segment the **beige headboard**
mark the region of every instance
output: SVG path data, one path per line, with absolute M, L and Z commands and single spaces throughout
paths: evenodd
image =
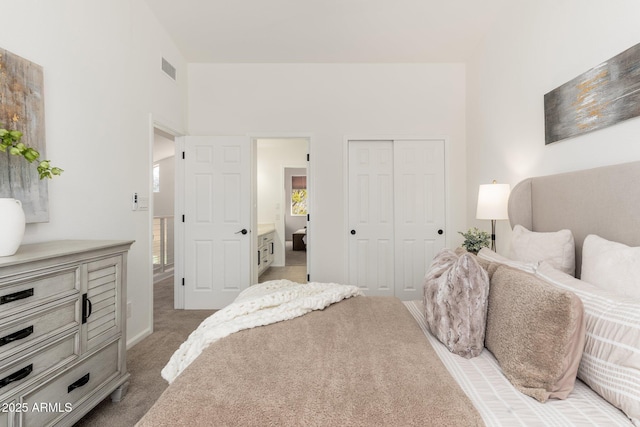
M 631 246 L 640 246 L 640 162 L 628 163 L 560 174 L 526 179 L 516 185 L 511 192 L 508 209 L 511 226 L 519 224 L 533 231 L 544 232 L 570 229 L 573 233 L 576 245 L 576 272 L 579 277 L 581 262 L 582 244 L 587 234 L 596 234 L 606 239 L 624 243 Z

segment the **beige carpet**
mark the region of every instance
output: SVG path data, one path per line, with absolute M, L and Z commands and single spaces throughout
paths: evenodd
M 160 372 L 173 353 L 195 328 L 207 317 L 214 312 L 210 310 L 173 310 L 173 276 L 154 285 L 154 333 L 136 345 L 127 352 L 127 360 L 128 370 L 131 375 L 128 393 L 120 403 L 112 403 L 110 397 L 106 399 L 79 421 L 75 426 L 92 427 L 133 426 L 148 410 L 155 402 L 167 386 L 166 381 L 160 377 Z

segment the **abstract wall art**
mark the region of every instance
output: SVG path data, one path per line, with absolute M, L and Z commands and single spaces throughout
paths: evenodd
M 607 127 L 640 115 L 640 43 L 617 55 L 544 95 L 545 127 L 545 144 L 551 143 Z
M 43 75 L 42 67 L 19 56 L 0 48 L 0 127 L 11 130 L 17 130 L 23 133 L 22 142 L 38 150 L 41 159 L 45 159 L 45 137 Z M 37 222 L 49 221 L 47 180 L 40 180 L 35 165 L 27 163 L 22 157 L 0 152 L 0 198 L 12 198 L 20 200 L 28 223 Z

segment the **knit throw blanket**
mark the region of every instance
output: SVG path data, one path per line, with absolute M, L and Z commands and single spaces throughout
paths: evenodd
M 242 330 L 270 324 L 298 317 L 314 310 L 321 310 L 330 305 L 341 300 L 363 294 L 358 287 L 331 283 L 319 283 L 315 282 L 301 284 L 286 280 L 275 280 L 251 286 L 247 289 L 241 292 L 234 302 L 228 306 L 216 312 L 202 322 L 199 326 L 178 349 L 161 372 L 162 377 L 170 383 L 194 360 L 199 356 L 204 349 L 212 343 L 231 334 Z

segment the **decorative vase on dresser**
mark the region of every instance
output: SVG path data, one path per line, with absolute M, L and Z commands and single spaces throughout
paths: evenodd
M 19 247 L 23 238 L 25 230 L 25 216 L 20 200 L 9 198 L 0 198 L 0 257 L 13 255 Z
M 126 280 L 127 252 L 133 241 L 96 241 L 69 240 L 24 245 L 12 256 L 0 258 L 0 427 L 21 427 L 70 426 L 110 394 L 113 401 L 119 401 L 126 391 L 129 375 L 126 368 Z

